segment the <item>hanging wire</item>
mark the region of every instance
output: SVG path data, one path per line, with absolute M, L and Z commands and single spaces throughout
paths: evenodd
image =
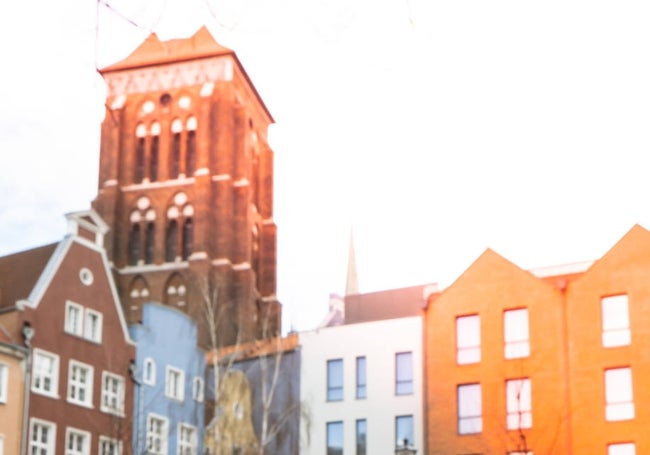
M 243 14 L 240 13 L 238 18 L 236 20 L 233 25 L 226 25 L 219 19 L 210 2 L 210 0 L 204 0 L 210 14 L 217 25 L 222 28 L 229 31 L 233 31 L 237 28 L 239 24 L 242 19 Z

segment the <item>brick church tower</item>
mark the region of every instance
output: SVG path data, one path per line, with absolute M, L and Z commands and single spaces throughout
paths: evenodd
M 98 194 L 92 205 L 111 227 L 105 243 L 128 321 L 138 322 L 143 302 L 156 301 L 182 309 L 198 322 L 203 346 L 210 347 L 210 319 L 217 324 L 217 344 L 224 345 L 277 335 L 280 330 L 281 307 L 276 298 L 276 226 L 273 219 L 273 153 L 267 142 L 267 129 L 273 120 L 233 51 L 218 45 L 204 26 L 191 38 L 162 41 L 153 33 L 127 59 L 100 70 L 108 88 L 105 118 L 102 125 Z

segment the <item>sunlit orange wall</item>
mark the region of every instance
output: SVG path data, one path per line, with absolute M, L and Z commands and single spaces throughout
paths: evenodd
M 426 397 L 428 454 L 504 454 L 518 449 L 520 438 L 519 431 L 506 430 L 506 379 L 531 378 L 533 423 L 532 429 L 524 430 L 527 448 L 536 454 L 567 453 L 567 427 L 564 383 L 565 357 L 562 321 L 563 305 L 562 292 L 509 262 L 488 249 L 457 281 L 436 298 L 430 301 L 426 312 L 425 349 L 427 360 L 427 384 Z M 482 386 L 483 432 L 473 435 L 458 435 L 457 425 L 456 385 L 477 382 Z M 529 311 L 530 357 L 522 359 L 504 359 L 503 310 L 526 307 Z M 469 365 L 456 365 L 456 316 L 479 313 L 481 324 L 481 363 Z
M 650 454 L 650 405 L 650 312 L 650 233 L 639 226 L 635 226 L 607 253 L 588 270 L 581 278 L 570 284 L 567 290 L 570 343 L 570 381 L 572 440 L 573 454 L 607 454 L 607 443 L 626 442 L 635 442 L 637 454 Z M 604 372 L 606 368 L 630 366 L 632 370 L 635 418 L 627 421 L 609 422 L 605 421 L 605 399 Z M 615 294 L 628 294 L 631 332 L 631 342 L 629 346 L 604 348 L 602 344 L 601 297 Z
M 8 366 L 7 402 L 0 404 L 0 436 L 4 436 L 4 454 L 19 454 L 22 425 L 24 388 L 25 386 L 24 369 L 21 363 L 25 361 L 22 354 L 17 356 L 5 350 L 4 346 L 0 345 L 0 363 Z

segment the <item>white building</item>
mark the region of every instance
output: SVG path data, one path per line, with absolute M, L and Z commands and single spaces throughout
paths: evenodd
M 405 438 L 409 448 L 415 448 L 419 454 L 423 453 L 422 317 L 412 316 L 362 322 L 322 328 L 300 334 L 301 356 L 301 400 L 309 409 L 309 419 L 303 419 L 301 430 L 302 454 L 317 455 L 372 455 L 394 454 L 397 446 L 403 446 Z

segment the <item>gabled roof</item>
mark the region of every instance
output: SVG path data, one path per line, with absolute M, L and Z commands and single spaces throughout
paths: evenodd
M 0 308 L 14 306 L 17 300 L 27 299 L 29 295 L 46 266 L 56 248 L 58 243 L 51 244 L 20 252 L 0 258 Z
M 193 60 L 221 55 L 234 54 L 232 50 L 218 44 L 204 25 L 192 37 L 162 41 L 153 33 L 125 59 L 101 69 L 101 73 L 176 62 Z

